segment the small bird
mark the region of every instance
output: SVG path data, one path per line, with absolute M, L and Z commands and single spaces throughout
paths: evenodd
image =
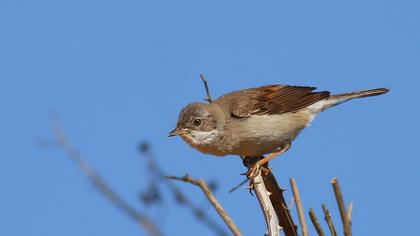
M 314 87 L 279 85 L 268 85 L 260 87 L 251 88 L 225 94 L 213 102 L 208 103 L 192 103 L 183 108 L 180 113 L 176 128 L 169 133 L 169 137 L 178 135 L 191 146 L 203 153 L 219 156 L 232 155 L 238 155 L 244 158 L 249 157 L 259 157 L 271 154 L 255 163 L 256 169 L 277 156 L 287 151 L 291 146 L 292 142 L 304 128 L 308 126 L 319 113 L 327 109 L 353 99 L 379 95 L 389 92 L 388 88 L 382 88 L 332 95 L 327 91 L 316 92 Z

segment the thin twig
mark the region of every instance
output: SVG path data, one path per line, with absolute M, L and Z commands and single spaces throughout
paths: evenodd
M 348 207 L 347 210 L 347 215 L 350 222 L 350 226 L 352 223 L 352 218 L 353 206 L 353 202 L 350 202 Z
M 253 190 L 254 190 L 260 204 L 261 208 L 263 212 L 267 227 L 269 236 L 278 236 L 280 228 L 276 213 L 271 202 L 270 197 L 269 197 L 271 193 L 267 191 L 264 182 L 261 172 L 263 172 L 260 170 L 256 176 L 251 180 L 253 184 Z
M 337 232 L 334 225 L 331 215 L 331 214 L 326 205 L 324 204 L 322 204 L 322 206 L 324 213 L 324 218 L 326 221 L 329 228 L 330 232 L 332 236 L 337 236 Z
M 319 236 L 325 236 L 325 234 L 315 214 L 313 209 L 311 208 L 310 207 L 309 214 L 311 221 L 315 228 Z
M 179 205 L 184 206 L 192 212 L 196 218 L 210 229 L 217 235 L 224 236 L 228 235 L 224 228 L 217 222 L 209 216 L 203 208 L 198 206 L 180 189 L 171 181 L 167 181 L 165 173 L 158 164 L 155 156 L 148 146 L 147 148 L 141 148 L 140 150 L 142 154 L 144 154 L 147 159 L 148 169 L 156 175 L 160 179 L 164 180 L 163 182 L 168 188 L 173 195 L 174 198 Z
M 115 206 L 145 229 L 149 235 L 157 236 L 161 235 L 159 228 L 155 225 L 149 217 L 143 213 L 140 212 L 132 206 L 125 200 L 105 182 L 98 172 L 91 167 L 83 158 L 76 148 L 71 144 L 61 127 L 58 117 L 54 117 L 53 124 L 53 131 L 56 139 L 59 146 L 67 155 L 72 161 L 74 161 L 83 173 L 91 182 L 96 189 L 104 196 Z
M 205 78 L 203 74 L 200 74 L 200 77 L 204 84 L 207 96 L 208 97 L 204 98 L 204 100 L 210 103 L 212 103 L 212 101 L 213 101 L 211 96 L 210 94 L 210 90 L 209 88 L 207 79 Z
M 238 189 L 238 188 L 242 186 L 249 181 L 247 180 L 249 179 L 246 179 L 244 180 L 240 183 L 235 186 L 228 191 L 228 193 L 231 193 Z
M 218 201 L 204 180 L 199 179 L 195 179 L 187 175 L 183 176 L 185 177 L 168 176 L 165 178 L 176 180 L 178 180 L 190 183 L 199 187 L 203 192 L 215 209 L 220 216 L 235 236 L 241 236 L 242 234 L 239 229 L 227 213 L 222 206 Z
M 305 220 L 303 208 L 299 192 L 296 181 L 292 178 L 290 178 L 290 184 L 292 188 L 293 194 L 295 200 L 295 204 L 297 209 L 298 216 L 301 226 L 302 230 L 302 234 L 303 236 L 307 236 L 309 235 L 308 232 L 307 225 Z
M 341 191 L 339 183 L 337 178 L 333 178 L 331 181 L 335 195 L 340 214 L 341 219 L 343 224 L 344 231 L 344 235 L 347 236 L 351 236 L 352 234 L 351 226 L 349 218 L 347 212 L 344 202 L 343 196 Z

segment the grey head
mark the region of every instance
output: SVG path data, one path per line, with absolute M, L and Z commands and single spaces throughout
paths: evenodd
M 212 142 L 217 138 L 221 136 L 224 124 L 224 120 L 223 113 L 220 108 L 217 104 L 192 103 L 185 107 L 180 113 L 177 124 L 177 127 L 168 134 L 169 137 L 175 136 L 179 135 L 188 143 L 194 147 L 200 149 L 201 146 L 211 146 Z

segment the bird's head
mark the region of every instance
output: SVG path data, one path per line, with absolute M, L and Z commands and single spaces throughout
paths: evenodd
M 204 145 L 208 145 L 212 143 L 214 139 L 220 136 L 222 131 L 222 128 L 224 124 L 224 118 L 222 113 L 219 107 L 215 104 L 192 103 L 185 107 L 180 113 L 177 124 L 177 127 L 168 134 L 169 137 L 175 136 L 179 135 L 187 142 L 193 146 Z

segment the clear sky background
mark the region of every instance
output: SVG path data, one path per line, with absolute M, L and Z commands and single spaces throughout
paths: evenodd
M 238 157 L 215 158 L 193 150 L 178 138 L 166 138 L 167 133 L 174 128 L 180 109 L 190 102 L 202 100 L 205 94 L 198 74 L 203 73 L 208 79 L 214 97 L 235 90 L 268 84 L 308 85 L 335 92 L 343 92 L 387 86 L 392 92 L 384 96 L 350 102 L 323 113 L 295 141 L 291 151 L 271 163 L 279 182 L 288 189 L 288 178 L 293 177 L 298 181 L 305 208 L 314 207 L 321 219 L 321 203 L 327 203 L 340 226 L 330 181 L 335 176 L 339 176 L 346 201 L 354 201 L 353 230 L 355 235 L 419 235 L 420 203 L 419 107 L 420 65 L 420 1 L 357 0 L 353 1 L 247 1 L 145 1 L 135 0 L 109 1 L 1 0 L 0 5 L 0 192 L 0 235 L 143 235 L 143 231 L 95 191 L 80 172 L 60 150 L 38 146 L 40 139 L 52 139 L 51 112 L 58 112 L 67 135 L 89 163 L 102 173 L 105 179 L 133 204 L 159 222 L 167 235 L 214 235 L 184 208 L 177 206 L 167 195 L 168 206 L 163 210 L 145 208 L 137 199 L 138 192 L 146 186 L 144 162 L 137 153 L 137 144 L 144 139 L 150 142 L 161 166 L 168 174 L 181 175 L 188 173 L 196 177 L 217 180 L 220 186 L 217 196 L 246 235 L 261 235 L 265 231 L 263 219 L 256 200 L 244 188 L 228 195 L 227 190 L 241 181 L 244 170 Z M 183 183 L 178 183 L 182 189 L 221 223 L 198 189 Z

